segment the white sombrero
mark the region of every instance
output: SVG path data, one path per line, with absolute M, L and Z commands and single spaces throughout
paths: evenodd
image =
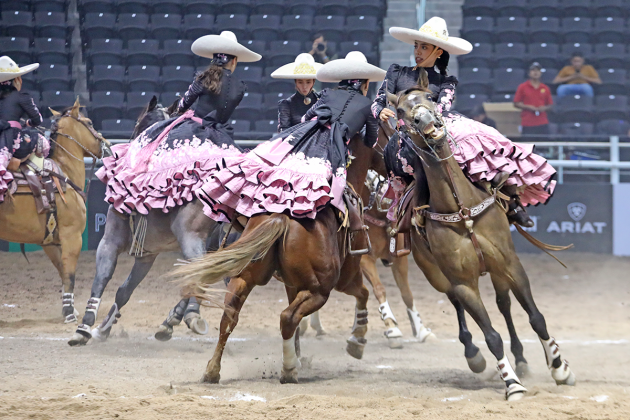
M 191 47 L 192 52 L 199 56 L 207 58 L 213 58 L 214 53 L 219 53 L 228 54 L 237 57 L 239 62 L 255 62 L 260 60 L 262 56 L 252 51 L 238 43 L 237 39 L 234 33 L 230 31 L 224 31 L 219 35 L 206 35 L 195 40 Z
M 18 66 L 10 57 L 6 56 L 2 56 L 0 59 L 0 82 L 4 82 L 18 77 L 35 70 L 39 67 L 39 63 L 32 64 L 22 67 Z
M 409 44 L 414 45 L 416 41 L 425 42 L 436 46 L 446 51 L 450 54 L 457 55 L 461 55 L 468 54 L 472 49 L 471 43 L 463 39 L 449 36 L 445 20 L 439 17 L 433 17 L 425 22 L 419 30 L 415 30 L 401 27 L 391 27 L 388 32 L 395 38 Z
M 280 67 L 271 74 L 271 78 L 282 79 L 315 79 L 317 72 L 324 64 L 316 63 L 312 55 L 308 53 L 303 53 L 298 55 L 293 63 L 290 63 Z
M 347 54 L 345 58 L 331 61 L 325 64 L 318 70 L 316 75 L 318 80 L 322 82 L 338 82 L 343 80 L 360 79 L 366 79 L 370 81 L 383 81 L 387 72 L 378 67 L 368 63 L 364 54 L 358 51 L 352 51 Z

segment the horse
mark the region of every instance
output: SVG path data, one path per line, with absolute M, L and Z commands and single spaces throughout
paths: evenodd
M 389 94 L 388 99 L 397 109 L 398 119 L 402 121 L 401 139 L 414 151 L 417 160 L 414 164 L 416 181 L 426 175 L 426 183 L 417 182 L 414 193 L 419 197 L 426 196 L 427 183 L 429 192 L 428 209 L 423 206 L 414 208 L 412 235 L 412 253 L 415 261 L 435 289 L 446 294 L 456 309 L 460 330 L 459 337 L 465 348 L 465 354 L 470 368 L 475 372 L 484 371 L 486 362 L 473 342 L 466 325 L 464 310 L 470 314 L 483 332 L 488 347 L 497 360 L 498 370 L 506 386 L 505 398 L 509 401 L 521 399 L 526 391 L 504 352 L 501 336 L 493 327 L 480 295 L 478 282 L 481 275 L 489 272 L 496 294 L 497 304 L 507 323 L 511 341 L 511 348 L 521 372 L 527 372 L 527 363 L 511 317 L 509 292 L 511 291 L 529 316 L 530 324 L 542 343 L 551 376 L 558 385 L 575 385 L 576 377 L 562 357 L 555 339 L 549 335 L 544 318 L 534 302 L 528 277 L 515 251 L 505 211 L 497 202 L 496 189 L 489 191 L 476 187 L 465 175 L 454 158 L 448 132 L 440 115 L 436 115 L 434 105 L 428 94 L 428 79 L 425 74 L 418 87 L 402 92 L 397 96 Z
M 80 113 L 80 105 L 78 97 L 74 105 L 62 113 L 51 110 L 53 114 L 53 125 L 51 133 L 51 150 L 49 157 L 58 167 L 67 179 L 67 183 L 74 187 L 61 192 L 56 192 L 56 216 L 49 218 L 47 214 L 38 214 L 32 193 L 19 190 L 9 199 L 0 204 L 0 238 L 8 241 L 41 245 L 58 272 L 63 284 L 62 301 L 62 314 L 65 323 L 77 322 L 78 313 L 74 307 L 74 286 L 77 263 L 82 247 L 82 234 L 86 225 L 86 206 L 82 189 L 85 184 L 85 169 L 84 158 L 100 159 L 109 150 L 109 142 L 93 129 L 92 122 Z M 58 241 L 44 241 L 49 232 L 58 230 Z
M 330 203 L 316 214 L 315 219 L 295 218 L 285 214 L 273 214 L 265 213 L 252 216 L 247 223 L 240 239 L 228 247 L 193 261 L 176 269 L 173 275 L 180 276 L 183 283 L 182 293 L 186 296 L 194 296 L 200 299 L 209 299 L 208 287 L 230 276 L 220 327 L 219 338 L 212 358 L 209 362 L 202 378 L 203 382 L 218 383 L 220 379 L 221 360 L 226 343 L 237 324 L 241 308 L 254 287 L 266 285 L 275 274 L 285 285 L 289 305 L 280 315 L 280 324 L 283 341 L 283 364 L 280 383 L 297 383 L 300 364 L 298 356 L 299 339 L 296 331 L 303 317 L 312 314 L 324 305 L 333 289 L 355 297 L 356 303 L 354 323 L 351 335 L 347 341 L 346 352 L 358 359 L 362 358 L 366 343 L 368 290 L 363 284 L 360 268 L 361 256 L 351 250 L 352 245 L 365 244 L 367 237 L 363 235 L 356 236 L 354 240 Z M 369 154 L 372 150 L 362 144 L 361 136 L 354 136 L 348 145 L 354 158 L 348 170 L 348 183 L 356 188 L 356 193 L 360 195 L 369 165 Z
M 195 198 L 167 214 L 158 209 L 151 210 L 146 216 L 137 217 L 119 213 L 110 206 L 108 210 L 104 235 L 99 244 L 96 255 L 96 272 L 86 310 L 81 323 L 68 342 L 70 346 L 86 345 L 92 337 L 102 342 L 107 339 L 114 324 L 121 315 L 120 310 L 129 300 L 134 290 L 147 275 L 159 253 L 180 250 L 187 260 L 203 255 L 206 251 L 206 242 L 217 223 L 203 214 L 203 204 Z M 199 314 L 199 304 L 195 298 L 181 300 L 171 311 L 167 319 L 155 335 L 158 340 L 165 341 L 172 337 L 173 327 L 181 322 L 183 318 L 187 326 L 197 334 L 207 334 L 208 324 Z M 95 323 L 104 290 L 113 275 L 119 254 L 127 250 L 135 255 L 135 261 L 130 274 L 117 291 L 115 301 L 107 315 L 98 327 L 91 329 Z M 176 102 L 167 109 L 158 105 L 157 99 L 154 95 L 147 107 L 140 116 L 134 130 L 132 138 L 136 137 L 152 124 L 166 119 L 176 110 Z M 129 251 L 133 247 L 137 247 L 135 252 Z

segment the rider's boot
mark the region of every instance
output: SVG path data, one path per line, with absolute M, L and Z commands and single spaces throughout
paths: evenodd
M 516 223 L 524 227 L 534 227 L 534 222 L 529 216 L 521 202 L 515 185 L 503 185 L 501 192 L 510 197 L 508 204 L 507 216 L 509 221 Z M 500 173 L 496 178 L 503 173 Z

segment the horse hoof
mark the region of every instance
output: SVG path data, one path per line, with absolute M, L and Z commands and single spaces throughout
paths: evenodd
M 472 372 L 477 373 L 481 373 L 485 370 L 486 366 L 486 361 L 485 359 L 479 350 L 478 350 L 476 355 L 474 357 L 470 358 L 466 358 L 468 365 Z
M 75 332 L 74 334 L 68 342 L 69 345 L 73 347 L 86 345 L 89 341 L 90 337 L 88 337 L 85 335 L 78 332 Z
M 561 385 L 574 386 L 576 385 L 576 378 L 575 374 L 571 371 L 568 377 L 563 381 L 556 381 L 557 385 Z
M 567 362 L 564 359 L 561 366 L 556 369 L 552 369 L 552 375 L 557 385 L 562 385 L 575 386 L 576 382 L 576 376 L 569 367 Z
M 524 396 L 525 392 L 527 391 L 525 387 L 518 383 L 513 383 L 507 387 L 506 394 L 506 400 L 509 402 L 517 401 L 521 400 Z
M 105 342 L 108 338 L 110 334 L 111 330 L 111 328 L 107 330 L 103 331 L 102 331 L 97 327 L 92 330 L 92 338 L 100 342 Z
M 64 324 L 74 323 L 78 323 L 78 318 L 79 312 L 75 309 L 73 309 L 73 313 L 66 316 L 64 320 Z
M 325 331 L 322 327 L 321 329 L 316 330 L 316 337 L 322 336 L 327 334 L 326 329 Z
M 202 378 L 202 383 L 208 383 L 215 384 L 219 384 L 220 378 L 220 374 L 210 374 L 206 373 Z
M 365 345 L 367 342 L 366 338 L 351 336 L 347 341 L 347 345 L 346 350 L 349 355 L 357 359 L 362 359 L 363 354 Z
M 530 372 L 527 362 L 516 362 L 515 372 L 519 378 L 525 377 L 529 376 Z
M 297 384 L 298 382 L 298 369 L 296 368 L 289 369 L 285 370 L 283 367 L 280 378 L 280 383 L 283 384 L 290 384 L 288 383 Z
M 204 335 L 208 334 L 209 330 L 209 326 L 206 320 L 202 318 L 197 318 L 191 322 L 190 329 L 195 333 L 200 335 Z
M 388 344 L 390 349 L 401 349 L 405 346 L 403 346 L 403 341 L 401 337 L 394 337 L 392 338 L 388 338 Z
M 416 337 L 417 337 L 420 343 L 423 343 L 429 341 L 435 341 L 438 339 L 437 338 L 433 332 L 428 328 L 423 328 L 420 332 Z
M 165 342 L 170 340 L 172 337 L 173 330 L 172 326 L 161 324 L 157 332 L 155 333 L 154 337 L 159 341 Z

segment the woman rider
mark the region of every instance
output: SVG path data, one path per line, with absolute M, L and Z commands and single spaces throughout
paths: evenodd
M 21 76 L 35 70 L 40 66 L 37 62 L 20 68 L 11 58 L 4 56 L 0 58 L 0 203 L 4 202 L 4 196 L 13 178 L 11 171 L 17 171 L 21 162 L 25 160 L 35 151 L 41 156 L 47 155 L 49 147 L 48 141 L 34 128 L 42 123 L 42 117 L 31 95 L 21 90 L 22 86 L 22 80 Z M 26 128 L 20 122 L 20 118 L 26 118 Z
M 293 217 L 315 218 L 318 211 L 329 203 L 345 212 L 342 194 L 346 185 L 346 165 L 348 157 L 347 142 L 365 126 L 366 130 L 364 141 L 367 146 L 373 146 L 377 139 L 377 121 L 370 111 L 371 101 L 365 97 L 370 81 L 382 81 L 386 72 L 370 64 L 362 53 L 354 51 L 347 54 L 345 59 L 331 61 L 317 71 L 317 79 L 323 82 L 340 82 L 337 88 L 323 90 L 320 98 L 302 118 L 304 122 L 285 130 L 249 152 L 234 158 L 226 157 L 223 161 L 224 167 L 202 187 L 197 196 L 206 203 L 205 214 L 219 222 L 232 218 L 235 212 L 248 217 L 261 213 L 282 213 L 286 211 Z
M 151 209 L 161 209 L 166 212 L 193 199 L 195 191 L 203 184 L 203 180 L 214 172 L 222 158 L 228 155 L 235 156 L 241 151 L 234 143 L 232 129 L 227 123 L 231 115 L 242 99 L 246 91 L 246 85 L 234 76 L 233 72 L 238 62 L 254 62 L 261 59 L 260 55 L 251 51 L 237 42 L 236 37 L 232 32 L 225 31 L 218 35 L 207 35 L 196 40 L 191 47 L 194 54 L 212 59 L 208 68 L 197 75 L 188 90 L 179 102 L 177 112 L 184 114 L 151 125 L 132 142 L 113 147 L 114 156 L 104 159 L 103 166 L 96 174 L 107 186 L 106 199 L 120 213 L 130 213 L 134 210 L 145 215 Z M 188 109 L 197 101 L 194 111 Z
M 287 64 L 279 68 L 271 74 L 271 78 L 282 79 L 294 79 L 296 92 L 289 98 L 280 100 L 278 104 L 278 133 L 286 129 L 300 123 L 302 117 L 312 106 L 319 98 L 313 87 L 314 87 L 317 70 L 324 64 L 316 63 L 312 55 L 308 53 L 302 53 L 296 57 L 295 62 Z
M 555 170 L 540 156 L 533 153 L 533 145 L 514 143 L 492 128 L 450 110 L 458 81 L 455 77 L 446 74 L 450 54 L 458 55 L 470 53 L 472 45 L 464 39 L 449 37 L 446 23 L 442 18 L 434 17 L 425 23 L 418 31 L 406 28 L 392 27 L 389 31 L 395 39 L 414 45 L 415 67 L 392 64 L 373 104 L 373 115 L 384 121 L 396 115 L 387 107 L 386 88 L 390 93 L 396 94 L 418 84 L 421 67 L 427 71 L 433 100 L 436 104 L 436 111 L 443 114 L 448 131 L 458 145 L 453 152 L 455 158 L 464 172 L 473 182 L 488 181 L 495 185 L 506 184 L 501 190 L 510 196 L 508 219 L 524 226 L 533 226 L 533 222 L 524 210 L 524 205 L 546 203 L 552 194 L 555 186 Z M 414 169 L 408 165 L 395 164 L 390 183 L 398 195 Z M 412 162 L 412 153 L 404 146 L 397 152 L 401 162 Z

